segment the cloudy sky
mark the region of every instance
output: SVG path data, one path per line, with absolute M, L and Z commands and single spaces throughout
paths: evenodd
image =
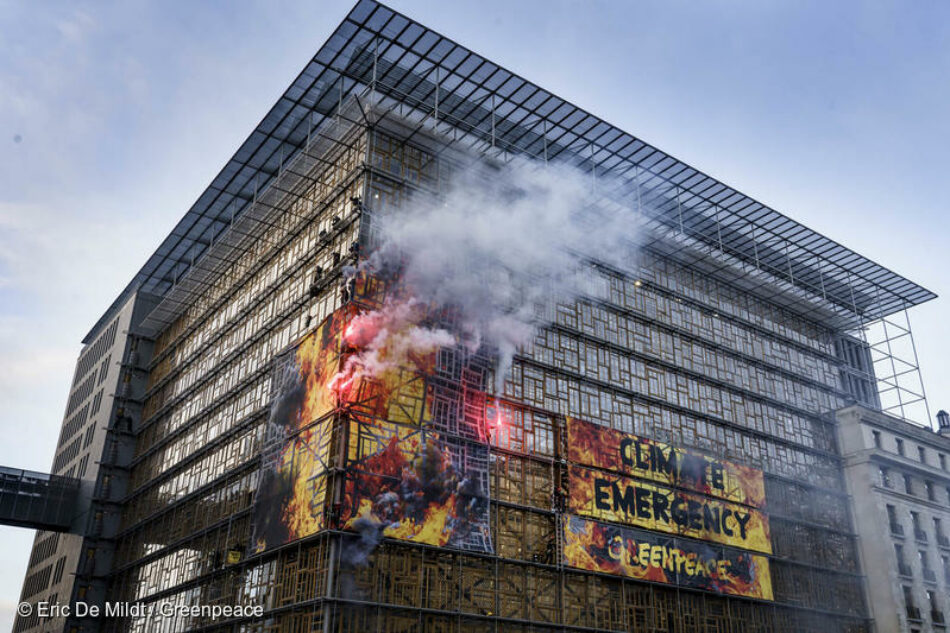
M 703 3 L 662 0 L 622 1 L 393 0 L 392 6 L 790 216 L 945 296 L 950 290 L 946 269 L 950 221 L 942 184 L 949 170 L 950 5 L 941 3 L 714 0 Z M 0 349 L 0 464 L 48 471 L 81 338 L 289 84 L 353 4 L 348 0 L 230 2 L 54 1 L 0 0 Z M 944 298 L 910 313 L 932 412 L 950 405 Z M 0 541 L 0 631 L 9 628 L 32 541 L 32 531 L 2 527 Z

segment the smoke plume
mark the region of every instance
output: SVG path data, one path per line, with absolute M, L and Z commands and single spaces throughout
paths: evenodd
M 368 518 L 358 518 L 351 527 L 356 531 L 356 535 L 351 536 L 343 540 L 341 552 L 341 562 L 339 587 L 341 596 L 346 599 L 365 599 L 363 593 L 357 585 L 354 574 L 357 569 L 367 567 L 370 557 L 383 538 L 384 523 Z
M 598 204 L 609 184 L 566 166 L 551 166 L 520 159 L 500 167 L 481 164 L 462 170 L 453 177 L 446 194 L 437 200 L 417 196 L 403 209 L 373 216 L 378 243 L 367 265 L 373 270 L 400 269 L 403 282 L 419 300 L 450 309 L 460 317 L 458 340 L 472 351 L 486 344 L 498 354 L 498 365 L 495 375 L 495 391 L 499 394 L 517 348 L 528 345 L 539 327 L 551 322 L 558 302 L 570 301 L 585 292 L 594 292 L 593 275 L 581 259 L 594 258 L 629 269 L 634 220 L 632 213 L 614 211 L 617 205 Z
M 409 366 L 419 357 L 433 352 L 440 347 L 454 345 L 457 339 L 445 329 L 424 327 L 420 322 L 424 316 L 424 305 L 415 298 L 388 301 L 379 309 L 355 316 L 344 332 L 344 342 L 360 350 L 347 357 L 343 368 L 330 382 L 329 387 L 336 393 L 346 393 L 354 382 L 363 376 L 378 377 L 389 371 Z
M 383 538 L 383 530 L 385 526 L 382 522 L 367 518 L 360 517 L 353 522 L 352 528 L 356 531 L 357 535 L 344 544 L 341 554 L 342 561 L 352 567 L 364 567 L 368 564 L 370 556 Z

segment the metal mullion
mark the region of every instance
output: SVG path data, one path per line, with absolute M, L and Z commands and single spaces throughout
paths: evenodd
M 513 75 L 513 79 L 521 83 L 512 93 L 508 98 L 508 100 L 520 107 L 528 111 L 532 111 L 535 109 L 528 105 L 528 101 L 534 97 L 541 89 L 537 86 L 515 75 Z M 520 94 L 524 96 L 517 97 Z
M 440 63 L 429 57 L 429 56 L 439 43 L 444 40 L 439 34 L 420 24 L 422 30 L 420 34 L 412 44 L 413 51 L 422 58 L 431 63 L 435 67 L 440 67 Z M 427 49 L 423 50 L 417 47 L 420 41 L 430 34 L 434 36 L 433 42 Z
M 379 38 L 387 38 L 383 34 L 388 25 L 394 20 L 398 18 L 407 19 L 410 24 L 412 21 L 383 5 L 379 5 L 372 15 L 376 15 L 376 13 L 383 15 L 388 11 L 390 15 L 380 26 L 379 28 L 375 30 L 369 26 L 369 21 L 370 17 L 367 18 L 366 25 L 366 29 L 374 34 Z
M 465 119 L 481 110 L 484 103 L 490 99 L 494 99 L 494 93 L 489 92 L 485 97 L 480 100 L 478 104 L 467 112 L 464 118 L 466 124 L 472 126 L 473 130 L 481 130 L 482 124 L 493 116 L 493 109 L 490 107 L 486 109 L 486 113 L 475 122 Z M 483 90 L 487 90 L 486 88 L 482 88 Z
M 529 110 L 525 109 L 527 113 L 519 122 L 523 132 L 516 138 L 510 141 L 511 145 L 517 148 L 523 153 L 527 154 L 533 158 L 538 158 L 538 156 L 529 153 L 528 148 L 539 142 L 544 143 L 544 130 L 543 125 L 540 133 L 536 131 L 537 126 L 543 123 L 544 119 L 540 118 Z M 519 146 L 521 140 L 533 133 L 536 137 L 529 144 L 524 147 Z M 523 123 L 532 116 L 537 119 L 530 123 Z
M 472 83 L 479 84 L 478 80 L 473 78 L 473 74 L 486 62 L 485 58 L 467 49 L 464 49 L 469 53 L 459 64 L 456 68 L 456 72 L 461 76 L 463 76 Z M 468 60 L 473 60 L 474 66 L 469 70 L 463 72 L 459 70 L 470 61 Z
M 373 10 L 369 12 L 361 22 L 357 22 L 352 16 L 352 10 L 346 16 L 345 20 L 367 30 L 371 30 L 369 26 L 369 22 L 376 13 L 388 9 L 374 1 L 374 5 Z
M 730 204 L 728 211 L 737 217 L 740 221 L 755 224 L 754 219 L 749 217 L 749 214 L 754 213 L 756 206 L 762 206 L 753 199 L 742 196 L 739 193 L 740 197 L 737 201 Z
M 604 148 L 617 157 L 622 161 L 631 165 L 637 164 L 631 158 L 622 154 L 630 145 L 640 142 L 637 138 L 624 132 L 617 138 L 612 141 Z M 626 140 L 620 146 L 614 149 L 610 149 L 609 146 L 621 140 L 622 139 Z
M 473 124 L 465 119 L 478 110 L 486 100 L 492 97 L 493 93 L 489 91 L 486 94 L 476 101 L 472 101 L 470 107 L 462 114 L 453 112 L 452 116 L 458 121 L 463 122 L 467 125 L 471 125 L 474 131 L 484 121 L 487 116 L 480 118 L 477 125 L 472 125 Z M 473 94 L 479 90 L 488 90 L 482 85 L 475 84 L 475 89 L 471 91 L 470 95 Z M 471 80 L 467 80 L 472 84 Z
M 376 51 L 377 66 L 380 59 L 384 59 L 387 52 L 395 47 L 402 48 L 403 52 L 395 61 L 390 62 L 390 66 L 382 76 L 378 75 L 374 78 L 378 90 L 378 85 L 396 68 L 404 70 L 409 74 L 415 66 L 409 69 L 400 66 L 400 62 L 405 58 L 407 54 L 411 52 L 411 48 L 403 46 L 395 40 L 411 27 L 412 23 L 410 21 L 396 37 L 388 40 L 383 40 L 388 42 L 388 46 L 385 49 Z M 395 85 L 391 88 L 395 91 Z M 412 53 L 418 57 L 419 55 Z
M 648 150 L 648 152 L 636 161 L 639 165 L 641 169 L 648 173 L 653 177 L 659 180 L 665 180 L 660 172 L 657 171 L 653 168 L 661 162 L 665 156 L 658 150 L 646 145 L 642 149 Z M 656 158 L 658 154 L 661 158 Z
M 686 165 L 679 163 L 682 167 L 678 170 L 671 174 L 664 174 L 663 179 L 671 183 L 677 187 L 681 187 L 680 183 L 674 180 L 678 176 L 690 168 Z M 666 169 L 671 169 L 679 165 L 675 163 Z
M 473 106 L 464 116 L 466 117 L 473 112 L 490 96 L 494 96 L 494 91 L 487 88 L 485 84 L 489 78 L 495 74 L 494 72 L 489 75 L 484 79 L 479 82 L 478 80 L 473 78 L 474 74 L 487 63 L 492 64 L 487 60 L 480 58 L 483 61 L 471 71 L 465 79 L 477 87 L 469 94 L 471 94 L 479 90 L 485 90 L 488 94 Z M 491 65 L 496 66 L 496 73 L 500 67 L 494 64 Z M 457 118 L 461 119 L 465 117 L 460 116 Z M 481 123 L 483 119 L 479 121 L 479 126 Z
M 753 201 L 742 194 L 733 190 L 734 195 L 740 196 L 740 199 L 745 198 L 749 201 L 743 207 L 738 210 L 730 210 L 730 212 L 738 212 L 754 203 Z M 767 209 L 772 212 L 778 214 L 775 212 L 764 205 L 760 205 L 763 209 Z M 696 194 L 699 198 L 705 199 L 705 196 L 701 194 Z M 655 172 L 652 168 L 647 168 L 648 171 Z M 776 234 L 780 239 L 784 239 L 784 237 L 780 235 Z M 876 266 L 875 264 L 871 263 L 872 266 Z
M 548 124 L 552 124 L 549 114 L 558 108 L 554 107 L 551 111 L 546 114 L 542 114 L 541 111 L 547 104 L 553 100 L 557 101 L 559 99 L 549 92 L 539 87 L 537 91 L 530 96 L 529 99 L 534 97 L 539 92 L 548 96 L 536 106 L 527 108 L 534 112 L 539 117 L 546 121 Z
M 532 124 L 529 128 L 524 122 L 531 117 L 535 115 L 528 109 L 516 105 L 515 107 L 524 111 L 526 113 L 513 125 L 523 130 L 520 135 L 510 141 L 511 144 L 516 146 L 519 141 L 531 132 L 534 126 L 541 121 L 540 119 Z
M 450 110 L 443 109 L 442 112 L 445 116 L 453 118 L 457 121 L 461 121 L 462 117 L 458 114 L 465 108 L 472 103 L 469 99 L 478 89 L 478 85 L 466 77 L 456 73 L 452 73 L 461 80 L 459 87 L 467 86 L 472 86 L 471 90 L 468 90 L 464 96 L 460 96 L 456 93 L 448 93 L 457 97 L 459 102 L 453 106 Z
M 705 182 L 708 178 L 706 175 L 694 168 L 690 167 L 693 173 L 681 182 L 681 186 L 685 190 L 689 191 L 691 195 L 696 195 L 693 189 L 700 184 Z M 693 181 L 692 184 L 685 184 L 690 181 Z
M 632 137 L 634 147 L 629 150 L 625 147 L 624 149 L 627 155 L 622 157 L 626 160 L 635 164 L 642 168 L 642 162 L 651 156 L 657 151 L 653 148 L 635 137 Z
M 699 411 L 647 394 L 580 373 L 562 366 L 547 363 L 522 354 L 515 354 L 514 360 L 523 365 L 530 366 L 583 383 L 590 384 L 611 393 L 619 394 L 655 407 L 684 415 L 755 437 L 835 462 L 840 462 L 841 458 L 836 453 L 798 443 L 792 440 L 779 437 L 752 427 L 746 426 L 723 417 Z M 813 418 L 817 420 L 821 417 L 816 414 Z
M 615 141 L 623 137 L 623 132 L 617 128 L 603 121 L 599 121 L 592 129 L 596 129 L 599 125 L 603 124 L 607 127 L 601 134 L 591 139 L 594 144 L 600 147 L 598 151 L 602 150 L 613 155 L 613 151 L 608 149 L 608 146 Z M 615 136 L 611 139 L 607 141 L 600 140 L 606 135 L 611 133 L 615 133 Z
M 554 125 L 561 126 L 563 121 L 576 112 L 580 110 L 577 106 L 558 97 L 553 97 L 557 100 L 558 104 L 551 113 L 552 115 L 563 108 L 566 108 L 565 113 L 556 120 L 550 115 L 546 118 Z
M 548 120 L 549 124 L 555 126 L 559 130 L 563 130 L 560 134 L 555 137 L 548 136 L 549 146 L 557 143 L 568 134 L 570 133 L 570 130 Z M 564 145 L 563 149 L 567 149 L 569 147 L 569 143 L 568 145 Z M 578 140 L 576 137 L 574 140 Z
M 567 116 L 569 117 L 578 112 L 584 116 L 575 123 L 570 126 L 570 130 L 580 138 L 584 140 L 585 145 L 590 145 L 595 143 L 586 136 L 588 132 L 597 126 L 599 122 L 603 122 L 596 117 L 579 108 L 575 112 Z M 587 122 L 592 119 L 595 122 L 582 132 L 577 130 L 580 125 Z
M 705 187 L 699 190 L 693 190 L 697 196 L 708 204 L 718 207 L 719 205 L 711 201 L 711 195 L 716 195 L 706 193 L 711 189 L 718 187 L 720 187 L 719 191 L 722 191 L 723 184 L 713 178 L 706 176 L 706 183 Z
M 632 170 L 637 169 L 637 164 L 623 158 L 615 153 L 611 153 L 610 158 L 613 158 L 617 160 L 616 164 L 606 170 L 605 174 L 610 174 L 612 171 L 612 178 L 622 178 Z M 621 171 L 615 171 L 619 169 Z M 619 189 L 620 187 L 615 188 Z
M 500 84 L 495 91 L 502 100 L 516 107 L 520 107 L 522 105 L 513 99 L 514 94 L 518 92 L 525 85 L 523 80 L 511 72 L 503 68 L 499 67 L 499 70 L 508 73 L 508 78 Z M 506 89 L 506 86 L 513 83 L 516 87 Z M 504 89 L 508 90 L 508 94 L 506 95 L 501 92 Z
M 464 79 L 465 77 L 458 69 L 467 62 L 467 60 L 476 54 L 466 48 L 444 37 L 441 40 L 450 42 L 454 47 L 443 57 L 443 60 L 450 56 L 455 50 L 460 50 L 465 54 L 451 69 L 439 62 L 440 67 L 441 67 L 449 73 L 453 73 Z
M 413 99 L 418 99 L 421 104 L 425 104 L 427 98 L 437 90 L 438 82 L 430 82 L 429 79 L 433 72 L 439 72 L 439 65 L 433 64 L 426 74 L 416 73 L 419 78 L 415 83 L 407 87 L 407 96 L 412 95 L 420 85 L 429 82 L 431 87 L 426 91 L 424 95 L 418 96 L 413 96 Z M 418 64 L 424 61 L 430 64 L 432 63 L 420 56 Z

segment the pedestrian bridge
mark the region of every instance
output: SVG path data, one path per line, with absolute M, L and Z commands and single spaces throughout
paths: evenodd
M 69 531 L 74 518 L 79 492 L 79 479 L 0 466 L 0 525 L 6 525 L 63 532 Z

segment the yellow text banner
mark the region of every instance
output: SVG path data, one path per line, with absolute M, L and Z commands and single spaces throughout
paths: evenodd
M 755 509 L 726 501 L 686 492 L 613 474 L 571 465 L 569 469 L 570 498 L 569 507 L 572 512 L 598 519 L 637 526 L 645 529 L 686 536 L 764 553 L 771 553 L 768 516 Z

